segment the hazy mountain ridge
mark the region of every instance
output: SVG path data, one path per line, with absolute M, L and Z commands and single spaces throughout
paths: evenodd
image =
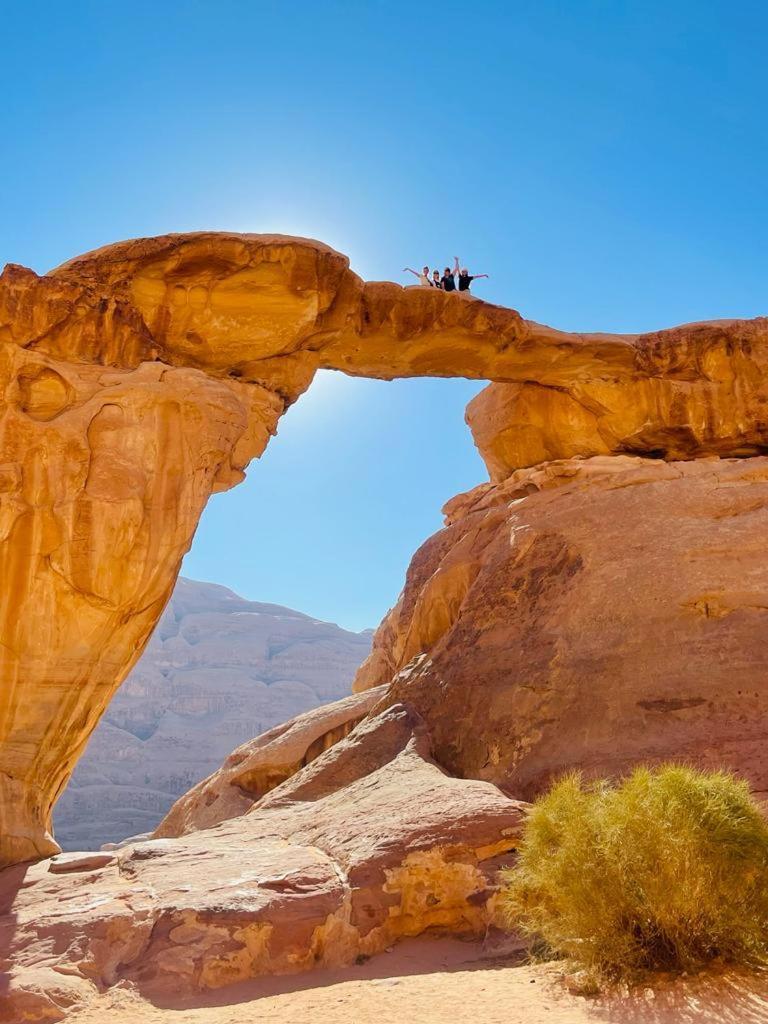
M 180 578 L 170 601 L 144 653 L 107 710 L 55 811 L 56 838 L 65 849 L 90 848 L 154 828 L 178 796 L 212 772 L 235 746 L 308 709 L 348 694 L 355 671 L 369 652 L 372 632 L 354 633 L 283 606 L 246 600 L 222 586 Z

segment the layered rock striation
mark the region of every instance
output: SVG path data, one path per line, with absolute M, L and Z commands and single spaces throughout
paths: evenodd
M 767 369 L 768 320 L 761 318 L 750 321 L 720 321 L 699 323 L 626 339 L 633 348 L 633 373 L 606 374 L 598 366 L 584 367 L 565 383 L 551 383 L 546 372 L 519 383 L 494 383 L 479 394 L 467 408 L 467 419 L 493 482 L 500 482 L 517 469 L 556 459 L 613 454 L 634 454 L 673 461 L 712 456 L 750 456 L 768 453 L 766 373 Z
M 0 999 L 0 1020 L 59 1020 L 86 1004 L 102 989 L 119 983 L 135 985 L 147 995 L 215 989 L 262 974 L 289 974 L 315 967 L 346 965 L 389 947 L 395 940 L 431 929 L 481 936 L 496 918 L 496 870 L 508 863 L 521 830 L 523 807 L 488 783 L 450 778 L 432 761 L 428 731 L 415 711 L 399 705 L 366 722 L 261 799 L 246 815 L 174 840 L 161 839 L 129 846 L 112 856 L 73 855 L 7 870 L 0 875 L 0 933 L 6 972 Z

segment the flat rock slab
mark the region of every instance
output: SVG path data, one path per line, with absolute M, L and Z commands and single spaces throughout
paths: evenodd
M 71 852 L 57 855 L 50 859 L 48 863 L 48 872 L 55 874 L 61 874 L 77 872 L 88 872 L 102 869 L 115 862 L 116 858 L 114 854 L 109 852 Z

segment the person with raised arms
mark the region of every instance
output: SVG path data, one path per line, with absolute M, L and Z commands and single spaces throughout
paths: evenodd
M 456 290 L 456 282 L 455 277 L 459 270 L 458 259 L 455 257 L 455 266 L 453 270 L 449 267 L 445 268 L 441 281 L 443 290 L 447 292 L 451 292 Z
M 429 277 L 430 270 L 428 266 L 424 266 L 421 273 L 417 272 L 409 267 L 404 268 L 404 272 L 409 272 L 418 278 L 419 284 L 421 286 L 428 287 L 432 287 L 432 283 Z
M 458 273 L 458 288 L 459 292 L 468 292 L 472 281 L 481 278 L 489 278 L 490 275 L 485 273 L 481 274 L 470 275 L 467 268 L 459 269 L 459 262 L 458 257 L 455 257 L 455 268 L 454 273 Z

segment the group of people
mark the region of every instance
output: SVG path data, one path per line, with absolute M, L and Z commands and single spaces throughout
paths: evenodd
M 420 273 L 408 267 L 404 268 L 404 272 L 409 272 L 418 278 L 420 286 L 436 288 L 448 292 L 456 291 L 463 292 L 468 292 L 472 281 L 476 279 L 489 277 L 489 274 L 480 274 L 470 275 L 466 268 L 460 269 L 458 257 L 454 257 L 454 268 L 446 267 L 441 277 L 439 270 L 435 269 L 430 273 L 430 268 L 426 265 Z

